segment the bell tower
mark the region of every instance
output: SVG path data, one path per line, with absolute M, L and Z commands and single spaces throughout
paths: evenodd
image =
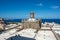
M 30 18 L 34 18 L 34 12 L 32 10 L 30 13 Z

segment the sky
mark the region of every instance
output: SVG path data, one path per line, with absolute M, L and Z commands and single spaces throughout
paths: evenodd
M 30 12 L 33 11 L 35 15 L 35 18 L 52 18 L 57 19 L 55 18 L 60 19 L 60 0 L 0 0 L 0 18 L 21 18 L 19 19 L 24 18 L 29 18 Z

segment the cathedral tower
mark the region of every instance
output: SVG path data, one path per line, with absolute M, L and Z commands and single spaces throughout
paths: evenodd
M 34 12 L 32 10 L 30 13 L 30 18 L 34 18 Z

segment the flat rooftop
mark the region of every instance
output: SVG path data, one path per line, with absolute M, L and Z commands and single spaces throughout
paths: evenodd
M 10 31 L 9 32 L 7 31 L 8 32 L 3 33 L 0 35 L 0 40 L 2 39 L 2 40 L 4 40 L 16 35 L 19 35 L 23 37 L 26 37 L 26 38 L 32 38 L 32 39 L 36 39 L 36 40 L 57 40 L 55 36 L 51 30 L 39 30 L 37 33 L 35 33 L 36 30 L 35 29 L 24 29 L 18 32 L 14 32 L 14 33 L 12 33 L 13 32 L 13 29 L 12 29 L 12 32 Z M 14 31 L 16 31 L 15 29 Z M 11 32 L 11 33 L 10 33 Z

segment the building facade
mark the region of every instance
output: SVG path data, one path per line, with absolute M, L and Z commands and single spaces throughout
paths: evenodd
M 30 18 L 28 20 L 24 20 L 22 21 L 22 25 L 24 29 L 28 28 L 39 29 L 41 28 L 41 21 L 34 18 L 34 12 L 30 12 Z

